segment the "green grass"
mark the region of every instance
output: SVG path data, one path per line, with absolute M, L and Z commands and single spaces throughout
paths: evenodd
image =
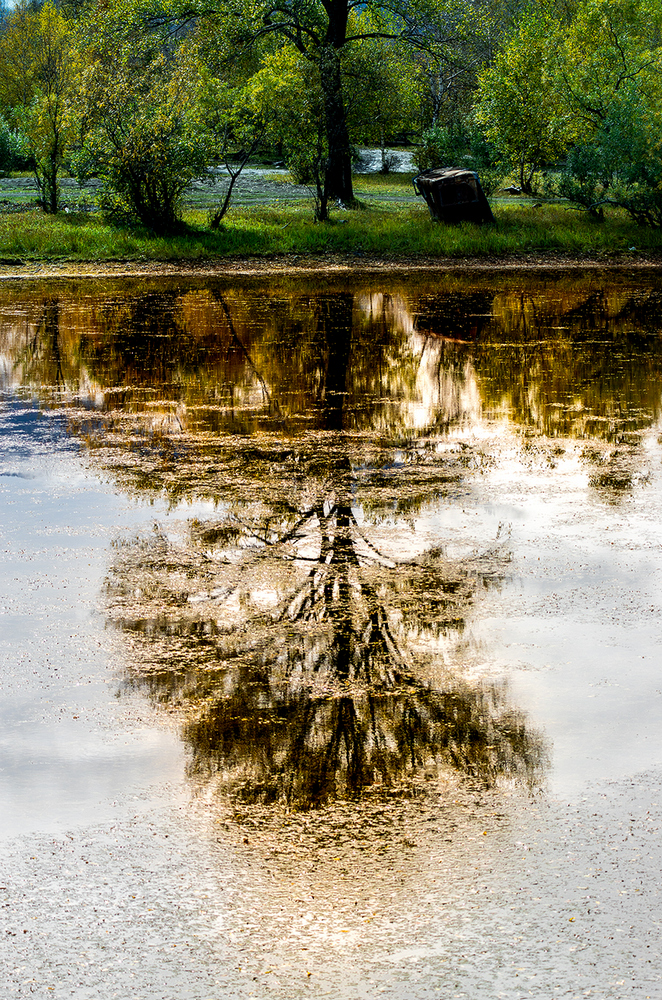
M 415 197 L 412 182 L 412 173 L 392 173 L 388 174 L 372 173 L 370 174 L 358 174 L 353 176 L 353 184 L 355 195 L 360 198 L 361 196 L 392 195 Z
M 214 234 L 207 228 L 205 212 L 190 210 L 186 215 L 187 230 L 170 238 L 156 238 L 143 231 L 112 227 L 98 215 L 74 214 L 49 217 L 37 211 L 0 215 L 0 258 L 31 260 L 90 260 L 140 258 L 158 261 L 288 253 L 388 256 L 495 256 L 544 252 L 562 252 L 573 255 L 600 255 L 635 250 L 653 252 L 662 250 L 662 232 L 635 226 L 623 214 L 613 213 L 602 224 L 566 207 L 549 204 L 537 209 L 514 204 L 495 208 L 497 225 L 480 227 L 468 224 L 453 227 L 432 223 L 424 203 L 372 203 L 361 211 L 335 211 L 329 224 L 313 224 L 311 204 L 305 202 L 231 209 L 223 228 Z M 374 193 L 381 183 L 396 189 L 396 182 L 388 175 L 368 179 Z M 357 185 L 359 197 L 365 190 L 363 177 Z

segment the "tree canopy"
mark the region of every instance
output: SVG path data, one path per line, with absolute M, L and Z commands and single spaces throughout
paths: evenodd
M 194 179 L 225 184 L 208 224 L 217 228 L 226 215 L 239 173 L 258 149 L 287 164 L 294 178 L 314 189 L 317 220 L 325 220 L 333 204 L 354 205 L 352 164 L 361 143 L 380 147 L 383 171 L 389 170 L 387 147 L 396 140 L 416 142 L 420 166 L 463 166 L 480 171 L 489 192 L 508 178 L 529 194 L 546 186 L 599 217 L 605 205 L 620 206 L 639 223 L 662 226 L 662 170 L 661 133 L 662 5 L 659 0 L 546 0 L 496 5 L 490 0 L 165 0 L 112 0 L 90 5 L 22 0 L 5 18 L 0 33 L 1 160 L 9 166 L 20 155 L 32 166 L 45 212 L 59 211 L 59 177 L 64 170 L 101 180 L 100 205 L 112 219 L 136 222 L 159 234 L 180 226 L 182 196 Z
M 50 1 L 35 11 L 28 2 L 20 2 L 8 17 L 0 41 L 0 97 L 13 124 L 19 129 L 32 162 L 42 205 L 45 211 L 54 213 L 58 211 L 59 191 L 58 178 L 68 153 L 75 139 L 77 122 L 72 106 L 80 76 L 81 63 L 72 23 Z

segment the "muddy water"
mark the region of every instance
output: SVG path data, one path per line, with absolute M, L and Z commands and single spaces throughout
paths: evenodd
M 660 670 L 662 297 L 656 277 L 576 274 L 234 280 L 52 283 L 7 287 L 0 292 L 1 771 L 0 952 L 7 996 L 148 997 L 304 996 L 643 997 L 659 995 L 659 845 L 662 703 Z

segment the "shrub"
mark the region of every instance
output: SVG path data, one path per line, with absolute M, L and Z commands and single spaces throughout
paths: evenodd
M 631 94 L 612 109 L 610 114 L 588 142 L 576 145 L 571 151 L 558 183 L 558 193 L 587 209 L 594 217 L 601 217 L 603 206 L 610 205 L 621 207 L 639 224 L 662 227 L 662 152 L 659 141 L 662 124 L 660 112 L 649 107 L 636 95 Z
M 487 140 L 481 130 L 473 124 L 456 123 L 448 126 L 436 125 L 425 131 L 422 136 L 422 143 L 415 157 L 415 162 L 420 171 L 436 167 L 447 166 L 463 167 L 477 172 L 486 195 L 491 195 L 503 181 L 505 169 L 495 146 Z
M 120 57 L 109 65 L 95 64 L 88 72 L 85 84 L 88 123 L 83 143 L 72 164 L 80 180 L 95 174 L 104 182 L 99 199 L 101 208 L 108 217 L 117 221 L 138 221 L 158 235 L 171 233 L 180 226 L 182 194 L 193 180 L 207 175 L 211 156 L 210 137 L 199 118 L 191 79 L 160 56 L 140 68 Z

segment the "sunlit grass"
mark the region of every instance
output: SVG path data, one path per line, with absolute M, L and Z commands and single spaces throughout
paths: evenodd
M 662 233 L 635 225 L 622 213 L 613 213 L 601 223 L 563 205 L 544 205 L 541 209 L 519 205 L 496 205 L 496 226 L 433 224 L 423 203 L 372 204 L 358 211 L 333 210 L 330 223 L 314 224 L 310 202 L 285 202 L 275 205 L 231 209 L 222 228 L 213 234 L 208 228 L 205 211 L 187 211 L 183 233 L 167 238 L 155 237 L 143 230 L 114 227 L 97 214 L 62 214 L 52 218 L 36 211 L 0 215 L 0 257 L 7 259 L 68 259 L 89 260 L 140 258 L 155 260 L 195 259 L 283 253 L 365 255 L 391 257 L 414 256 L 473 257 L 554 252 L 597 255 L 627 251 L 661 251 Z M 358 197 L 370 184 L 374 193 L 382 183 L 397 191 L 394 175 L 372 176 L 363 189 L 363 177 L 357 184 Z
M 354 176 L 353 181 L 354 194 L 359 198 L 363 195 L 376 195 L 380 194 L 391 195 L 398 195 L 415 197 L 412 182 L 413 173 L 393 173 L 387 174 L 372 173 L 368 174 L 358 174 Z
M 77 259 L 131 257 L 144 253 L 145 238 L 126 230 L 119 230 L 109 225 L 96 215 L 68 215 L 48 216 L 36 210 L 0 216 L 0 256 L 30 259 Z

